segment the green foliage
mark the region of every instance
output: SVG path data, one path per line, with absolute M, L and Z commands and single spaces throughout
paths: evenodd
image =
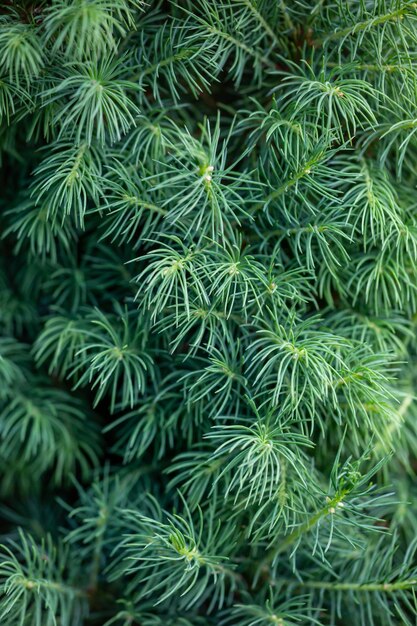
M 193 520 L 185 502 L 185 516 L 169 514 L 166 522 L 154 518 L 150 518 L 128 510 L 124 512 L 128 527 L 132 526 L 137 531 L 128 534 L 116 550 L 120 555 L 121 562 L 115 566 L 116 570 L 111 578 L 132 574 L 129 590 L 138 601 L 143 597 L 147 597 L 157 589 L 159 594 L 158 604 L 163 603 L 172 596 L 178 594 L 180 607 L 188 608 L 196 604 L 202 605 L 205 601 L 212 607 L 217 605 L 222 606 L 226 592 L 226 582 L 229 577 L 233 588 L 233 568 L 227 566 L 227 557 L 222 555 L 223 551 L 230 550 L 231 528 L 226 529 L 216 522 L 214 512 L 204 520 L 202 510 L 198 511 L 197 522 Z M 161 513 L 157 509 L 156 514 L 161 518 Z M 129 565 L 133 560 L 135 564 Z
M 279 2 L 272 0 L 154 0 L 21 0 L 0 5 L 0 526 L 0 623 L 11 626 L 413 626 L 417 612 L 416 404 L 417 238 L 416 168 L 417 150 L 417 3 L 410 0 L 351 0 Z
M 76 572 L 68 572 L 68 553 L 61 545 L 55 546 L 49 535 L 39 546 L 30 535 L 20 532 L 19 542 L 11 541 L 9 547 L 2 545 L 0 575 L 3 600 L 1 618 L 5 625 L 26 624 L 33 626 L 51 626 L 57 623 L 57 618 L 63 626 L 76 626 L 85 615 L 86 603 L 85 595 L 72 585 L 76 579 Z
M 2 74 L 8 74 L 10 81 L 15 82 L 18 86 L 20 81 L 27 84 L 38 77 L 45 62 L 41 41 L 37 36 L 36 31 L 33 27 L 33 25 L 21 23 L 17 16 L 11 16 L 11 19 L 3 18 L 0 23 L 0 45 L 2 52 L 0 63 Z M 16 21 L 12 18 L 15 17 Z
M 46 32 L 46 42 L 52 42 L 52 52 L 62 51 L 70 58 L 80 58 L 100 55 L 111 49 L 117 50 L 118 38 L 126 35 L 131 26 L 135 26 L 132 11 L 136 6 L 140 7 L 140 3 L 136 2 L 126 3 L 122 1 L 94 0 L 73 0 L 69 2 L 54 0 L 51 6 L 46 10 L 45 15 L 44 27 Z
M 76 354 L 79 358 L 76 362 L 75 371 L 85 370 L 75 387 L 89 383 L 92 389 L 98 388 L 95 401 L 96 405 L 100 400 L 108 390 L 111 399 L 110 408 L 112 412 L 116 404 L 118 391 L 120 390 L 120 408 L 131 407 L 138 401 L 138 395 L 144 392 L 145 384 L 145 373 L 152 368 L 152 358 L 142 348 L 143 343 L 142 336 L 143 330 L 140 326 L 141 318 L 134 319 L 133 328 L 129 327 L 129 317 L 119 309 L 117 318 L 113 321 L 109 316 L 104 315 L 101 311 L 97 311 L 97 318 L 91 321 L 97 330 L 86 330 L 87 340 Z
M 129 129 L 134 124 L 135 116 L 140 111 L 132 100 L 125 94 L 127 89 L 135 92 L 137 88 L 136 84 L 120 78 L 123 71 L 113 58 L 110 56 L 97 62 L 88 61 L 67 63 L 61 65 L 60 71 L 53 79 L 54 85 L 42 94 L 43 100 L 55 105 L 56 110 L 53 119 L 53 123 L 60 128 L 60 136 L 66 134 L 78 143 L 85 141 L 89 146 L 95 138 L 100 144 L 104 144 L 107 138 L 111 142 L 119 140 Z

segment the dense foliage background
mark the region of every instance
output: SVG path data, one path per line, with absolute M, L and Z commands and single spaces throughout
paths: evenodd
M 0 491 L 1 495 L 0 620 L 2 626 L 282 626 L 299 625 L 388 626 L 417 623 L 416 492 L 417 415 L 415 397 L 417 280 L 417 3 L 401 0 L 174 0 L 170 2 L 127 0 L 24 0 L 0 3 L 0 136 L 1 158 L 0 343 Z

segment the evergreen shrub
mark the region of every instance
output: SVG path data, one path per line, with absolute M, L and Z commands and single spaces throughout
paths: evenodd
M 417 618 L 417 405 L 415 400 L 417 291 L 417 3 L 405 0 L 7 0 L 0 2 L 0 223 L 0 624 L 4 626 L 414 626 Z

